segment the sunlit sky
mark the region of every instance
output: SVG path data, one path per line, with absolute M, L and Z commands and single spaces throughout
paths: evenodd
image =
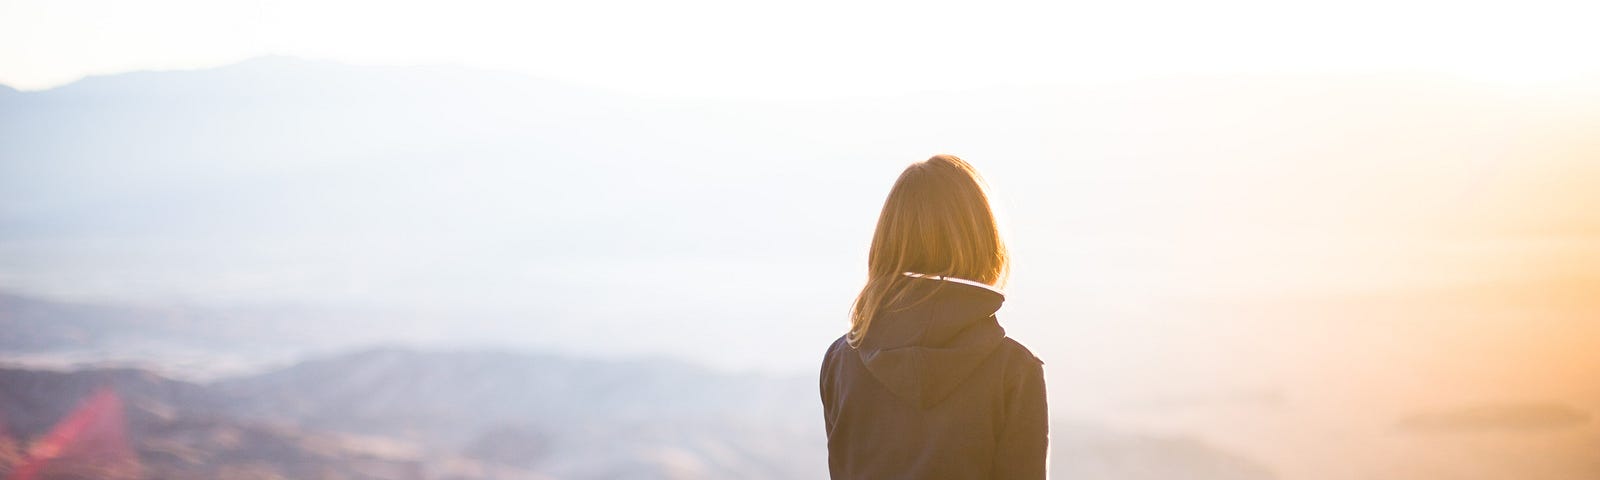
M 0 83 L 24 90 L 51 88 L 85 76 L 136 70 L 205 68 L 263 55 L 284 55 L 363 64 L 452 64 L 509 70 L 582 85 L 650 95 L 774 98 L 834 97 L 1070 81 L 1195 74 L 1359 74 L 1371 72 L 1436 75 L 1515 85 L 1600 81 L 1600 29 L 1593 28 L 1600 2 L 1345 1 L 1316 3 L 1271 1 L 1187 2 L 879 2 L 827 0 L 782 3 L 741 0 L 526 2 L 416 2 L 337 0 L 232 1 L 226 0 L 0 0 Z

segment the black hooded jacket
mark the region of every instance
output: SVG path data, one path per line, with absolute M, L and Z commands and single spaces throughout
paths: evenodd
M 1018 342 L 1007 337 L 994 315 L 1005 299 L 999 292 L 980 287 L 925 278 L 913 281 L 906 297 L 915 300 L 931 296 L 907 310 L 885 309 L 874 320 L 859 347 L 852 348 L 843 336 L 832 344 L 823 360 L 820 383 L 832 479 L 1046 479 L 1047 417 L 1042 362 Z

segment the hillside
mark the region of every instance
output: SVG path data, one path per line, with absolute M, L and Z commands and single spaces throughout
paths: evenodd
M 817 402 L 808 379 L 721 374 L 674 362 L 582 360 L 555 356 L 475 351 L 442 352 L 384 348 L 312 360 L 279 370 L 202 384 L 167 379 L 144 371 L 124 369 L 68 371 L 0 370 L 0 411 L 17 439 L 36 439 L 101 386 L 117 392 L 125 405 L 129 440 L 149 478 L 302 478 L 311 472 L 329 478 L 518 478 L 602 479 L 606 478 L 795 479 L 824 477 L 826 468 Z M 1253 480 L 1274 478 L 1264 467 L 1193 440 L 1129 435 L 1084 425 L 1061 423 L 1056 426 L 1053 462 L 1058 473 L 1084 478 L 1157 479 L 1177 474 L 1202 480 Z

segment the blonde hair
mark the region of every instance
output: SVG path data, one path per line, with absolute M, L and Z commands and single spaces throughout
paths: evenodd
M 847 341 L 853 347 L 859 346 L 874 319 L 887 308 L 898 306 L 894 311 L 903 310 L 927 299 L 931 294 L 904 306 L 908 283 L 916 281 L 905 272 L 966 279 L 1001 287 L 1009 275 L 1009 258 L 990 204 L 983 179 L 972 166 L 954 155 L 936 155 L 926 160 L 911 164 L 901 174 L 888 195 L 879 218 L 868 257 L 868 279 L 852 306 Z

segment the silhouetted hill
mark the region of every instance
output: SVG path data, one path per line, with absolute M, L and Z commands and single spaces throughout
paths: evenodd
M 419 455 L 385 441 L 307 431 L 279 425 L 238 420 L 227 414 L 228 405 L 203 385 L 165 379 L 149 372 L 129 369 L 113 369 L 66 372 L 0 369 L 0 425 L 4 425 L 0 445 L 22 445 L 42 441 L 44 434 L 103 387 L 119 395 L 126 424 L 126 440 L 138 459 L 138 469 L 94 470 L 93 474 L 80 471 L 93 457 L 63 457 L 45 462 L 41 478 L 149 478 L 172 479 L 271 478 L 403 479 L 424 478 L 424 463 Z M 77 442 L 105 442 L 117 439 L 89 438 L 102 432 L 85 431 L 82 426 L 70 429 L 62 448 L 71 449 Z M 26 457 L 25 450 L 0 448 L 0 474 L 18 467 Z
M 656 361 L 613 362 L 577 360 L 552 356 L 475 352 L 449 353 L 380 349 L 302 363 L 282 370 L 205 385 L 167 379 L 131 368 L 69 372 L 0 369 L 0 413 L 21 438 L 37 437 L 98 388 L 109 387 L 123 396 L 135 449 L 157 478 L 203 478 L 236 467 L 298 479 L 333 471 L 336 478 L 539 478 L 539 472 L 564 478 L 810 478 L 826 464 L 816 457 L 814 430 L 789 422 L 812 407 L 792 391 L 804 383 L 781 379 L 715 373 L 676 362 Z
M 168 379 L 147 371 L 127 368 L 72 371 L 25 370 L 7 368 L 0 371 L 0 418 L 13 434 L 25 437 L 33 437 L 46 431 L 76 406 L 80 400 L 87 398 L 99 388 L 108 387 L 118 392 L 127 408 L 127 420 L 136 430 L 170 421 L 180 412 L 189 417 L 209 417 L 224 414 L 226 405 L 220 397 L 202 385 Z
M 812 380 L 719 373 L 676 362 L 655 360 L 605 361 L 505 352 L 463 351 L 451 352 L 382 348 L 312 360 L 274 371 L 202 384 L 171 380 L 140 370 L 35 371 L 0 368 L 0 412 L 21 438 L 35 438 L 98 388 L 111 387 L 126 403 L 130 440 L 151 478 L 446 478 L 604 479 L 609 478 L 817 478 L 826 475 L 825 453 Z M 1144 437 L 1063 422 L 1054 428 L 1053 468 L 1071 478 L 1245 480 L 1272 478 L 1261 466 L 1189 439 Z

